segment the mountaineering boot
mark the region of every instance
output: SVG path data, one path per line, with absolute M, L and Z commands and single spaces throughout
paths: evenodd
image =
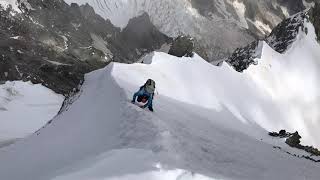
M 148 108 L 152 113 L 154 111 L 152 107 L 148 107 Z

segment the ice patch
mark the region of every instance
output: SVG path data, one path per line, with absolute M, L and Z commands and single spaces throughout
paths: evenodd
M 280 6 L 281 9 L 284 15 L 288 18 L 290 15 L 287 8 L 286 7 Z
M 55 65 L 60 66 L 72 66 L 69 64 L 67 64 L 54 61 L 46 60 L 48 62 Z
M 250 23 L 254 24 L 257 29 L 264 34 L 269 34 L 272 30 L 269 25 L 265 24 L 262 22 L 258 20 L 253 21 L 247 18 L 247 19 Z
M 14 36 L 9 38 L 17 40 L 22 38 L 22 36 Z
M 244 28 L 248 28 L 247 20 L 246 19 L 245 14 L 246 8 L 244 4 L 242 3 L 244 2 L 239 2 L 238 0 L 234 0 L 236 1 L 232 1 L 234 2 L 232 3 L 235 9 L 240 20 L 240 22 Z

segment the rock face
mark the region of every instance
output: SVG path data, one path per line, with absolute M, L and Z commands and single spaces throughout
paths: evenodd
M 0 7 L 0 81 L 15 80 L 20 80 L 31 81 L 34 83 L 41 83 L 56 92 L 66 95 L 71 91 L 76 90 L 78 85 L 83 81 L 84 74 L 93 70 L 103 67 L 112 61 L 131 63 L 145 54 L 159 48 L 166 43 L 170 43 L 171 39 L 157 30 L 150 21 L 149 16 L 144 14 L 131 20 L 128 26 L 122 31 L 118 28 L 113 26 L 110 21 L 104 19 L 95 13 L 94 9 L 87 4 L 80 6 L 76 4 L 69 5 L 60 0 L 32 0 L 22 1 L 18 0 L 19 9 L 18 13 L 10 7 Z
M 270 34 L 265 29 L 257 27 L 258 25 L 254 24 L 255 21 L 260 21 L 267 26 L 271 28 L 275 27 L 281 20 L 286 18 L 286 16 L 295 14 L 307 8 L 302 0 L 293 0 L 289 1 L 283 0 L 274 0 L 270 1 L 264 0 L 259 1 L 253 0 L 244 0 L 230 1 L 223 0 L 219 2 L 215 1 L 207 0 L 191 0 L 193 7 L 197 9 L 200 14 L 206 17 L 210 18 L 214 18 L 215 16 L 222 17 L 228 16 L 231 20 L 233 17 L 236 21 L 240 8 L 243 11 L 246 23 L 254 26 L 248 26 L 250 31 L 261 37 L 266 34 Z M 224 8 L 220 6 L 225 6 Z
M 298 34 L 300 29 L 304 30 L 306 34 L 308 30 L 304 28 L 304 21 L 310 19 L 308 15 L 310 11 L 301 12 L 287 19 L 282 22 L 272 30 L 271 34 L 263 40 L 271 47 L 276 51 L 280 53 L 284 53 L 290 46 L 295 40 Z M 261 49 L 262 47 L 260 41 L 255 41 L 248 45 L 248 46 L 236 49 L 232 55 L 228 58 L 227 62 L 234 67 L 235 70 L 242 72 L 246 69 L 252 64 L 259 63 L 254 61 L 254 59 L 261 56 Z
M 305 12 L 301 12 L 292 17 L 285 20 L 273 29 L 271 33 L 266 39 L 267 44 L 271 47 L 276 51 L 280 53 L 282 53 L 286 51 L 291 44 L 295 41 L 296 37 L 298 34 L 300 29 L 304 30 L 304 20 L 308 18 L 307 15 L 308 13 Z
M 138 54 L 142 54 L 148 52 L 153 49 L 157 49 L 163 44 L 166 42 L 170 42 L 172 41 L 171 37 L 170 39 L 166 36 L 158 31 L 156 27 L 151 23 L 149 16 L 147 13 L 143 13 L 141 16 L 131 19 L 128 24 L 123 30 L 120 35 L 121 35 L 121 39 L 124 43 L 128 43 L 125 45 L 128 46 L 132 49 L 136 49 L 142 52 L 138 53 Z M 132 55 L 134 59 L 138 58 L 137 55 L 135 58 L 133 53 Z
M 183 57 L 183 56 L 187 57 L 191 57 L 193 56 L 194 48 L 194 43 L 193 39 L 189 36 L 179 36 L 174 40 L 168 53 L 168 54 L 179 57 Z
M 129 19 L 138 15 L 142 12 L 146 12 L 150 16 L 152 21 L 160 31 L 171 37 L 175 38 L 182 34 L 189 35 L 199 42 L 202 48 L 207 56 L 206 60 L 211 61 L 219 61 L 230 56 L 236 48 L 245 46 L 257 39 L 261 39 L 270 34 L 271 30 L 279 23 L 283 20 L 311 6 L 313 2 L 318 0 L 248 0 L 83 0 L 79 1 L 73 0 L 65 0 L 68 2 L 88 3 L 94 7 L 100 15 L 106 19 L 110 19 L 112 23 L 119 27 L 125 28 Z
M 286 144 L 287 144 L 292 147 L 298 147 L 302 146 L 300 144 L 301 140 L 300 142 L 301 137 L 298 132 L 294 132 L 296 133 L 293 133 L 290 137 L 286 139 Z
M 259 51 L 262 47 L 261 41 L 255 41 L 243 48 L 237 48 L 235 51 L 227 61 L 229 64 L 233 66 L 233 68 L 240 72 L 244 71 L 246 69 L 252 64 L 256 64 L 255 59 L 256 58 L 260 57 Z M 260 47 L 259 45 L 260 43 Z
M 318 3 L 315 3 L 315 5 L 313 9 L 311 9 L 310 14 L 309 12 L 311 22 L 312 22 L 315 28 L 316 34 L 319 42 L 320 40 L 320 2 L 316 2 Z

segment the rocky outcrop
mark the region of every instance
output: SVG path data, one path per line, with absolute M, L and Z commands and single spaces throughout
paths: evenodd
M 287 132 L 286 130 L 280 130 L 279 133 L 275 132 L 269 132 L 269 135 L 273 137 L 286 138 L 286 139 L 285 143 L 289 145 L 291 147 L 300 149 L 305 151 L 309 153 L 310 153 L 311 156 L 320 156 L 320 151 L 312 146 L 306 146 L 299 144 L 301 143 L 300 139 L 302 138 L 297 131 L 294 133 Z M 315 159 L 305 156 L 303 157 L 309 159 L 311 160 L 313 160 Z M 318 162 L 317 160 L 316 162 Z
M 269 135 L 273 137 L 286 138 L 291 136 L 293 134 L 285 131 L 287 130 L 281 130 L 278 132 L 269 132 Z
M 60 0 L 26 0 L 19 3 L 20 12 L 16 12 L 11 8 L 0 7 L 0 81 L 17 80 L 31 81 L 34 83 L 41 83 L 51 89 L 58 93 L 66 95 L 73 91 L 77 90 L 78 85 L 83 81 L 84 75 L 86 73 L 103 67 L 112 61 L 131 63 L 145 54 L 161 47 L 162 44 L 170 42 L 172 40 L 160 32 L 153 26 L 148 16 L 143 15 L 131 20 L 129 24 L 122 32 L 120 28 L 114 27 L 109 20 L 106 20 L 96 14 L 92 7 L 87 4 L 80 6 L 76 4 L 69 5 Z
M 189 36 L 187 36 L 181 35 L 174 39 L 175 40 L 171 43 L 170 48 L 168 52 L 168 54 L 173 55 L 179 57 L 184 57 L 182 56 L 188 57 L 192 57 L 194 52 L 196 53 L 204 59 L 207 60 L 209 59 L 209 55 L 207 53 L 206 48 L 203 47 L 200 42 L 193 38 Z
M 285 143 L 292 147 L 301 148 L 300 142 L 301 137 L 297 131 L 296 132 L 291 135 L 291 136 L 287 138 L 285 142 L 287 142 Z
M 148 14 L 145 13 L 140 16 L 132 19 L 131 19 L 128 24 L 122 31 L 120 34 L 120 38 L 123 43 L 126 44 L 124 48 L 129 48 L 127 49 L 135 50 L 136 48 L 136 51 L 132 51 L 127 53 L 131 59 L 138 59 L 143 54 L 150 52 L 150 50 L 158 49 L 159 48 L 165 43 L 171 43 L 172 39 L 167 37 L 167 36 L 159 32 L 155 26 L 151 23 L 150 18 Z
M 255 41 L 243 48 L 237 48 L 235 51 L 227 61 L 233 68 L 239 72 L 243 72 L 246 69 L 252 64 L 257 64 L 257 61 L 256 63 L 255 58 L 261 57 L 261 49 L 263 45 L 261 41 Z
M 178 36 L 173 42 L 168 53 L 168 54 L 179 57 L 183 57 L 183 56 L 187 57 L 191 57 L 193 56 L 194 48 L 194 39 L 189 36 Z
M 305 30 L 304 27 L 304 20 L 308 18 L 307 16 L 307 12 L 301 12 L 287 19 L 282 22 L 272 30 L 271 34 L 265 39 L 266 43 L 276 51 L 280 53 L 284 53 L 288 48 L 295 40 L 297 35 L 298 35 L 300 29 Z
M 300 144 L 301 140 L 300 142 L 301 137 L 298 132 L 294 132 L 296 133 L 293 133 L 290 137 L 286 139 L 286 144 L 287 144 L 292 147 L 296 148 L 301 149 L 309 153 L 314 156 L 320 156 L 320 151 L 316 148 L 315 148 L 312 146 L 305 146 Z
M 236 71 L 241 72 L 248 68 L 251 64 L 256 64 L 259 62 L 255 62 L 255 58 L 261 57 L 262 50 L 262 46 L 259 46 L 261 41 L 265 41 L 268 45 L 276 51 L 280 53 L 284 53 L 292 44 L 295 40 L 300 30 L 307 32 L 307 30 L 304 26 L 305 20 L 309 20 L 308 11 L 304 11 L 297 14 L 285 20 L 273 29 L 270 35 L 264 39 L 259 41 L 255 41 L 248 45 L 248 46 L 236 49 L 230 57 L 228 58 L 227 63 L 233 66 Z
M 310 18 L 310 20 L 313 24 L 315 28 L 316 33 L 318 41 L 320 41 L 320 2 L 319 2 L 315 3 L 315 4 L 314 8 L 310 10 L 309 14 Z

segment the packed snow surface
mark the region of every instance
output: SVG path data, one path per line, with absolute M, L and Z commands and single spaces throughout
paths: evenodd
M 280 55 L 264 44 L 262 55 L 258 66 L 252 66 L 244 73 L 238 73 L 225 63 L 220 67 L 211 65 L 197 55 L 192 58 L 177 58 L 164 53 L 155 53 L 146 64 L 130 64 L 111 63 L 106 68 L 89 73 L 86 77 L 81 92 L 71 101 L 75 102 L 67 107 L 64 112 L 55 117 L 52 122 L 35 134 L 13 145 L 0 149 L 0 179 L 21 180 L 86 180 L 90 179 L 99 180 L 195 180 L 220 179 L 253 180 L 286 179 L 299 180 L 303 179 L 314 180 L 320 179 L 319 169 L 320 164 L 285 153 L 303 154 L 303 152 L 290 148 L 281 140 L 273 139 L 267 135 L 267 130 L 279 130 L 283 128 L 302 130 L 305 142 L 318 142 L 315 138 L 320 136 L 313 129 L 319 128 L 319 122 L 311 119 L 318 116 L 313 106 L 306 109 L 305 105 L 310 103 L 316 106 L 319 99 L 317 78 L 318 72 L 319 46 L 315 43 L 313 26 L 308 25 L 309 31 L 308 35 L 301 33 L 292 48 L 285 55 Z M 149 77 L 156 81 L 157 91 L 154 101 L 154 113 L 142 109 L 130 103 L 133 94 Z M 280 145 L 281 150 L 273 148 Z
M 64 99 L 62 95 L 59 95 L 39 84 L 35 85 L 30 82 L 15 81 L 9 82 L 9 81 L 4 84 L 0 85 L 0 142 L 2 141 L 14 139 L 21 138 L 33 133 L 44 125 L 48 121 L 52 119 L 57 113 L 61 107 L 62 103 Z
M 320 46 L 317 42 L 315 32 L 313 25 L 309 23 L 305 23 L 308 32 L 307 36 L 303 31 L 299 33 L 296 40 L 290 49 L 284 54 L 277 53 L 265 43 L 264 46 L 261 60 L 258 60 L 259 64 L 260 65 L 251 67 L 246 73 L 250 76 L 257 86 L 265 92 L 266 97 L 274 103 L 276 109 L 280 110 L 280 116 L 277 116 L 272 119 L 265 119 L 265 114 L 269 112 L 263 112 L 259 107 L 255 107 L 257 113 L 262 116 L 257 118 L 261 125 L 267 129 L 275 129 L 286 128 L 292 131 L 298 130 L 301 135 L 302 133 L 302 143 L 315 146 L 320 148 L 320 133 L 319 129 L 320 125 L 320 114 L 319 110 L 320 104 Z

